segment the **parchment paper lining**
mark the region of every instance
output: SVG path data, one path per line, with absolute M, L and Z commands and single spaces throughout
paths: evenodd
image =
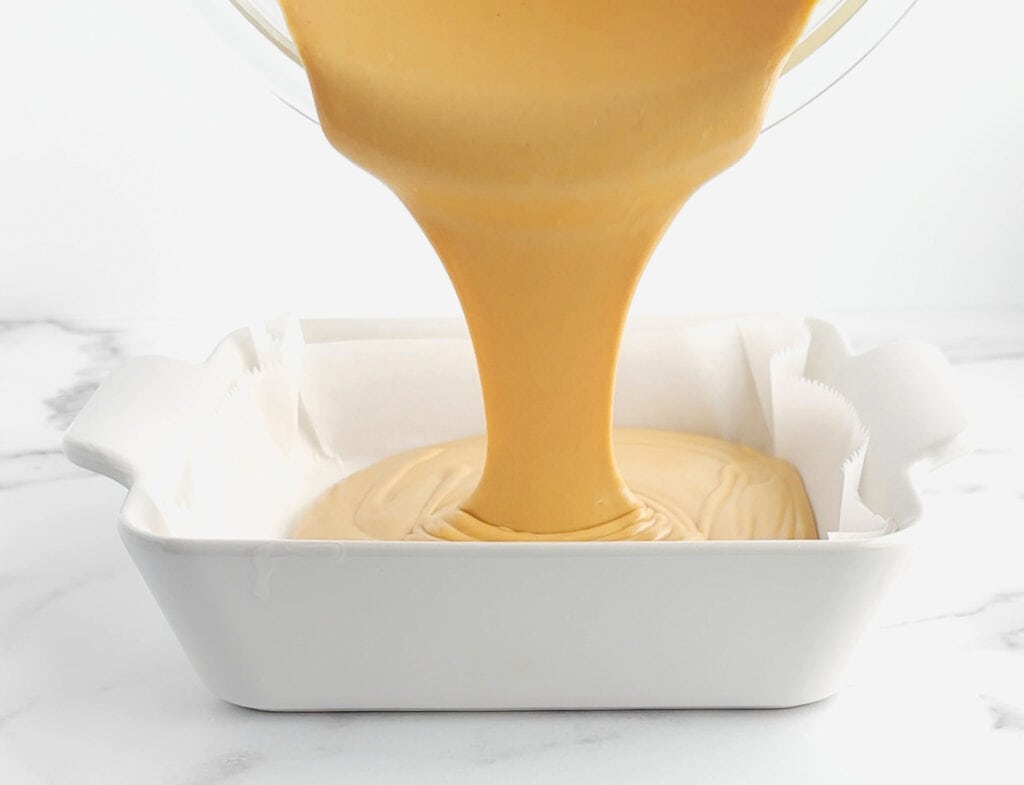
M 626 331 L 621 354 L 615 402 L 615 424 L 695 432 L 746 443 L 791 461 L 801 473 L 817 518 L 821 538 L 879 537 L 916 520 L 921 506 L 910 475 L 915 465 L 934 464 L 962 452 L 965 421 L 948 365 L 933 346 L 903 340 L 856 356 L 834 327 L 823 322 L 783 316 L 759 316 Z M 463 338 L 364 339 L 306 344 L 298 321 L 282 319 L 251 327 L 236 349 L 248 361 L 214 408 L 179 424 L 187 456 L 179 475 L 152 486 L 148 492 L 168 534 L 185 537 L 275 538 L 284 536 L 301 510 L 338 479 L 388 455 L 415 447 L 483 433 L 484 419 L 471 344 Z

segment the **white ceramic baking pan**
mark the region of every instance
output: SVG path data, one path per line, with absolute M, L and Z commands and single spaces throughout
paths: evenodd
M 801 541 L 624 543 L 288 542 L 263 530 L 196 533 L 153 500 L 177 471 L 190 439 L 180 423 L 196 421 L 255 360 L 252 336 L 244 330 L 227 338 L 204 365 L 191 365 L 164 358 L 138 358 L 111 376 L 82 411 L 66 436 L 65 449 L 71 461 L 114 478 L 130 490 L 119 519 L 120 535 L 200 677 L 213 693 L 234 704 L 266 710 L 535 709 L 674 707 L 786 707 L 820 700 L 840 689 L 848 660 L 894 578 L 913 549 L 920 504 L 906 480 L 910 465 L 943 460 L 962 450 L 964 423 L 944 360 L 930 347 L 906 344 L 894 354 L 874 352 L 854 358 L 831 326 L 812 322 L 804 372 L 843 391 L 873 433 L 865 474 L 890 475 L 890 482 L 875 480 L 875 507 L 885 508 L 889 534 Z M 304 322 L 305 341 L 312 349 L 336 342 L 362 342 L 370 362 L 394 340 L 462 340 L 460 328 L 447 322 Z M 460 421 L 479 417 L 472 376 L 452 374 L 445 382 L 462 388 L 430 399 L 430 416 Z M 671 352 L 672 340 L 646 341 L 642 331 L 625 344 L 623 362 L 631 363 L 653 343 Z M 636 420 L 630 409 L 641 397 L 625 388 L 617 397 L 616 421 Z M 921 386 L 931 390 L 926 404 L 919 403 Z

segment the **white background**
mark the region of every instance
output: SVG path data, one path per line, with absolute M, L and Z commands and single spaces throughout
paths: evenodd
M 279 102 L 194 16 L 185 0 L 159 3 L 118 0 L 3 1 L 0 10 L 0 318 L 55 316 L 81 318 L 193 317 L 248 318 L 288 311 L 303 315 L 451 314 L 458 308 L 440 266 L 404 210 L 381 185 L 331 152 L 315 126 Z M 644 312 L 794 308 L 804 310 L 871 307 L 989 307 L 1024 304 L 1024 5 L 1016 0 L 922 0 L 890 38 L 836 88 L 765 136 L 747 159 L 696 195 L 657 251 L 636 299 L 636 310 Z

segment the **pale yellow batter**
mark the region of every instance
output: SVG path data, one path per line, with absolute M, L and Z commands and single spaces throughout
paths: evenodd
M 640 539 L 782 539 L 814 536 L 814 519 L 799 475 L 790 463 L 764 454 L 752 448 L 709 437 L 655 430 L 615 429 L 614 453 L 627 485 L 644 502 L 637 515 L 626 522 L 617 520 L 572 533 L 575 540 Z M 457 509 L 478 483 L 485 452 L 484 439 L 471 438 L 397 455 L 343 480 L 310 507 L 292 536 L 313 539 L 431 539 L 508 541 L 566 539 L 562 533 L 547 534 L 496 527 Z
M 612 445 L 611 406 L 619 338 L 633 291 L 651 250 L 680 206 L 702 183 L 738 159 L 754 141 L 779 70 L 806 22 L 812 0 L 281 0 L 310 79 L 323 129 L 336 149 L 383 180 L 404 201 L 436 248 L 457 290 L 473 339 L 485 401 L 487 440 L 480 479 L 438 489 L 438 478 L 467 465 L 461 445 L 422 469 L 423 452 L 390 459 L 367 476 L 343 481 L 295 533 L 304 537 L 400 536 L 403 531 L 457 539 L 557 539 L 817 536 L 796 470 L 775 460 L 757 464 L 781 494 L 743 493 L 701 529 L 699 506 L 681 503 L 689 477 L 706 472 L 704 453 L 691 439 L 665 436 L 622 480 Z M 719 476 L 754 476 L 743 449 L 738 462 L 721 464 Z M 792 523 L 772 518 L 783 509 L 794 515 Z M 726 487 L 711 481 L 707 493 Z

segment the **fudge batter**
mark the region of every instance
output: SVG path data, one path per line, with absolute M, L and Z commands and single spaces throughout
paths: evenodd
M 702 183 L 741 157 L 757 137 L 771 90 L 815 3 L 811 0 L 280 0 L 311 82 L 323 131 L 339 151 L 383 180 L 405 203 L 435 247 L 457 291 L 473 341 L 485 403 L 486 441 L 456 442 L 396 456 L 344 480 L 314 506 L 293 535 L 321 539 L 430 537 L 464 540 L 538 540 L 817 537 L 814 519 L 799 477 L 791 466 L 742 446 L 679 434 L 625 432 L 613 444 L 612 401 L 618 344 L 632 294 L 649 255 L 680 206 Z
M 813 527 L 815 521 L 798 472 L 790 463 L 764 454 L 749 447 L 709 437 L 658 430 L 615 429 L 614 452 L 626 484 L 643 504 L 631 521 L 615 520 L 577 531 L 541 534 L 491 526 L 458 509 L 478 484 L 485 455 L 485 439 L 473 438 L 424 448 L 389 458 L 342 481 L 316 502 L 304 516 L 292 536 L 320 540 L 328 533 L 336 539 L 429 539 L 522 541 L 526 540 L 699 539 L 789 539 L 808 536 L 807 526 Z

